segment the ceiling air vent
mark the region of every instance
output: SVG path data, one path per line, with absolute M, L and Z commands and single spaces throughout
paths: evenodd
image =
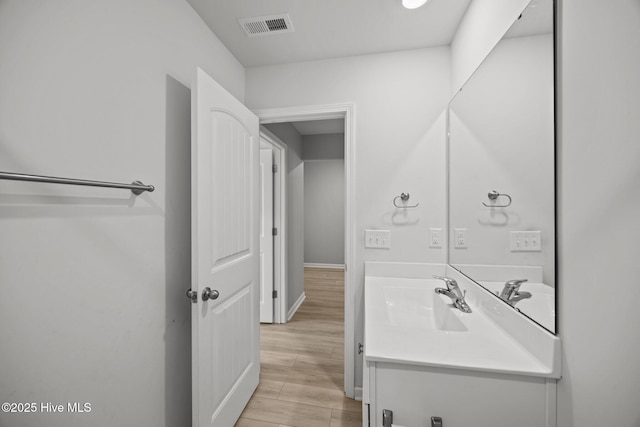
M 255 37 L 273 34 L 280 34 L 294 31 L 290 18 L 288 14 L 281 14 L 279 15 L 275 15 L 247 18 L 243 18 L 238 20 L 248 37 Z

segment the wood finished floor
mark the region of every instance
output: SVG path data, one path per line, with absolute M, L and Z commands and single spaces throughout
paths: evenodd
M 288 324 L 261 324 L 261 381 L 235 427 L 362 427 L 361 402 L 346 398 L 343 391 L 344 335 L 344 272 L 340 270 L 311 268 L 305 268 L 305 301 Z

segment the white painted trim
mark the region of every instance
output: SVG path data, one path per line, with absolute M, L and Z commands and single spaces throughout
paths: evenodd
M 304 121 L 334 119 L 340 119 L 345 117 L 345 112 L 349 109 L 353 109 L 354 104 L 349 103 L 338 104 L 311 106 L 288 107 L 278 108 L 272 108 L 253 110 L 260 120 L 260 124 L 291 122 Z M 345 134 L 346 132 L 346 122 L 345 124 Z
M 557 380 L 548 378 L 546 380 L 546 427 L 557 427 Z
M 358 401 L 362 401 L 363 399 L 363 387 L 355 387 L 355 394 L 354 399 Z
M 355 225 L 355 202 L 356 198 L 355 189 L 356 165 L 355 104 L 350 103 L 277 108 L 254 110 L 259 119 L 261 124 L 303 121 L 311 120 L 343 118 L 345 122 L 345 154 L 344 158 L 345 164 L 345 317 L 344 340 L 345 349 L 344 366 L 344 390 L 347 397 L 353 398 L 355 394 L 355 277 L 355 251 L 357 240 Z
M 336 264 L 316 263 L 304 263 L 304 267 L 316 268 L 333 269 L 345 270 L 345 265 L 343 264 Z
M 274 193 L 274 227 L 278 227 L 278 235 L 274 237 L 274 288 L 278 293 L 278 297 L 274 299 L 274 323 L 287 323 L 287 309 L 288 303 L 287 282 L 288 278 L 287 269 L 287 258 L 288 250 L 286 237 L 287 235 L 286 195 L 287 169 L 287 146 L 275 135 L 267 129 L 262 126 L 260 128 L 260 136 L 271 145 L 274 150 L 274 162 L 278 167 L 279 172 L 274 176 Z
M 356 161 L 355 113 L 355 105 L 351 104 L 345 108 L 345 173 L 346 187 L 345 202 L 346 206 L 345 225 L 345 333 L 345 365 L 344 374 L 345 392 L 348 397 L 355 398 L 355 349 L 356 345 L 355 332 L 355 277 L 354 273 L 356 269 L 355 262 L 355 250 L 357 239 L 355 227 L 355 217 L 356 195 L 355 189 Z
M 306 294 L 303 292 L 288 312 L 287 317 L 287 322 L 290 321 L 297 311 L 306 298 Z

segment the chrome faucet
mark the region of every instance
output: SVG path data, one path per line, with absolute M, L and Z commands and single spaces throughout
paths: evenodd
M 516 303 L 522 299 L 531 298 L 532 294 L 528 292 L 520 292 L 519 289 L 522 283 L 529 281 L 526 279 L 520 279 L 518 280 L 510 280 L 506 282 L 502 291 L 500 293 L 498 297 L 505 301 L 512 306 L 515 306 Z
M 436 279 L 442 280 L 446 283 L 446 288 L 435 288 L 434 291 L 439 294 L 445 295 L 452 299 L 454 307 L 466 313 L 471 313 L 471 309 L 465 300 L 466 291 L 462 292 L 459 287 L 455 280 L 447 277 L 433 276 Z

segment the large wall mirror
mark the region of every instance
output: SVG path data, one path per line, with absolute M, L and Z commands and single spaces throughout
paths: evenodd
M 532 0 L 522 14 L 449 104 L 449 263 L 512 307 L 552 332 L 556 333 L 555 192 L 554 70 L 554 0 Z

